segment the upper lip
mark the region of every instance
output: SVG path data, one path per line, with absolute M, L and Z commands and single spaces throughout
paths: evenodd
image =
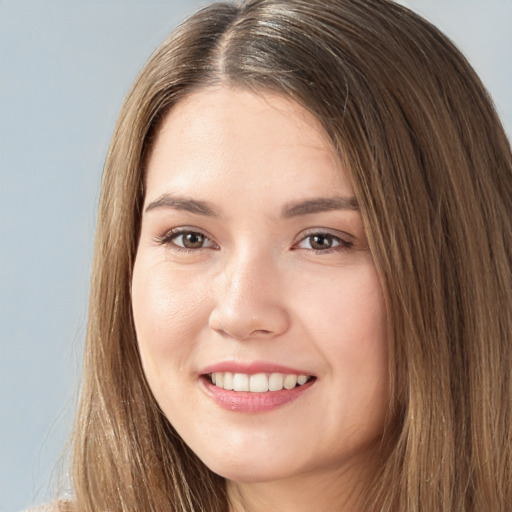
M 226 372 L 248 374 L 250 375 L 260 373 L 276 373 L 302 375 L 306 375 L 311 376 L 311 373 L 302 369 L 288 367 L 277 363 L 261 361 L 249 362 L 243 362 L 225 361 L 206 366 L 200 372 L 200 374 L 206 374 L 222 372 Z

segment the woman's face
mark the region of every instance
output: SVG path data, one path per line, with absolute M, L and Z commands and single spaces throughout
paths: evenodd
M 135 326 L 145 375 L 160 407 L 182 438 L 211 470 L 236 482 L 264 482 L 300 476 L 335 475 L 364 465 L 382 433 L 388 398 L 388 377 L 385 311 L 381 289 L 351 185 L 317 120 L 299 105 L 278 95 L 260 95 L 240 90 L 223 87 L 195 92 L 175 106 L 163 121 L 148 162 L 147 183 L 140 240 L 134 268 L 132 295 Z

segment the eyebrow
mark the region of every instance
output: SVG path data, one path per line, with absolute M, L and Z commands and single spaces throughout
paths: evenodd
M 282 210 L 282 217 L 287 218 L 335 210 L 343 210 L 358 211 L 359 207 L 355 197 L 334 197 L 330 198 L 317 198 L 285 204 Z M 196 214 L 212 217 L 218 217 L 220 216 L 214 207 L 207 202 L 184 197 L 179 197 L 168 194 L 163 194 L 145 208 L 145 212 L 160 208 L 168 208 L 187 211 Z
M 163 194 L 145 208 L 145 212 L 160 208 L 168 208 L 187 211 L 196 214 L 213 217 L 219 217 L 219 213 L 207 202 L 183 197 L 179 197 L 168 194 Z
M 355 197 L 333 197 L 331 198 L 318 198 L 297 202 L 290 203 L 284 206 L 282 210 L 282 216 L 286 218 L 335 210 L 345 210 L 358 211 L 359 207 Z

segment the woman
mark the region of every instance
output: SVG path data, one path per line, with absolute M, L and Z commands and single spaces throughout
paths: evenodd
M 251 0 L 241 5 L 213 4 L 190 18 L 160 46 L 138 77 L 122 109 L 106 163 L 99 214 L 82 394 L 74 435 L 74 510 L 301 511 L 505 511 L 512 501 L 510 347 L 512 343 L 512 180 L 510 147 L 484 88 L 460 53 L 437 30 L 404 8 L 387 1 Z

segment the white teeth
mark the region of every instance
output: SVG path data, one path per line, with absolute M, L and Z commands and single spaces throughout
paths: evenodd
M 245 374 L 235 373 L 233 377 L 233 390 L 236 391 L 249 391 L 249 376 Z
M 210 374 L 211 382 L 216 386 L 227 390 L 242 391 L 249 391 L 255 393 L 263 393 L 269 391 L 279 391 L 283 389 L 290 390 L 297 386 L 304 385 L 309 379 L 307 375 L 302 375 L 275 373 L 267 374 L 268 373 L 248 374 L 225 372 L 218 372 Z
M 259 374 L 251 375 L 250 378 L 249 388 L 251 392 L 259 392 L 257 393 L 265 392 L 269 390 L 269 380 L 264 372 Z
M 269 386 L 268 386 L 270 391 L 278 391 L 282 389 L 283 389 L 284 376 L 280 373 L 274 373 L 270 375 L 269 382 Z
M 304 375 L 299 375 L 297 379 L 297 383 L 298 385 L 302 385 L 306 383 L 308 378 Z
M 223 388 L 227 390 L 233 390 L 233 374 L 229 372 L 225 372 L 224 377 Z
M 289 374 L 285 376 L 284 381 L 284 388 L 290 390 L 288 389 L 293 389 L 297 384 L 297 376 L 295 375 Z

